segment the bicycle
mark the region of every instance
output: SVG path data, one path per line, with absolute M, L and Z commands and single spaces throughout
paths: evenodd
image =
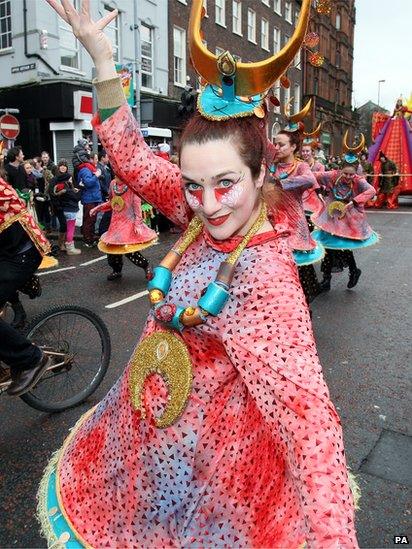
M 44 353 L 52 358 L 52 364 L 39 381 L 30 391 L 20 396 L 23 401 L 35 409 L 45 412 L 60 412 L 76 406 L 84 401 L 98 388 L 106 373 L 109 365 L 111 353 L 110 335 L 104 322 L 98 315 L 86 308 L 74 305 L 64 305 L 50 308 L 36 316 L 27 326 L 22 333 L 31 341 L 41 348 Z M 6 391 L 11 382 L 10 371 L 8 367 L 0 363 L 0 395 Z M 6 311 L 2 312 L 7 315 Z

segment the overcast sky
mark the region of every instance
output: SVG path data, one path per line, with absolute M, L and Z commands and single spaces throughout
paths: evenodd
M 377 103 L 378 95 L 378 81 L 384 79 L 385 83 L 381 83 L 380 105 L 392 111 L 396 100 L 401 93 L 404 98 L 409 98 L 412 88 L 412 0 L 356 0 L 356 9 L 357 17 L 355 31 L 355 36 L 353 100 L 355 107 L 359 107 L 369 100 Z

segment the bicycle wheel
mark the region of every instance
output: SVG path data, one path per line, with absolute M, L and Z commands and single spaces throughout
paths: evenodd
M 36 409 L 47 412 L 55 412 L 62 411 L 77 405 L 89 397 L 99 386 L 107 370 L 109 364 L 111 351 L 110 337 L 106 325 L 96 314 L 85 308 L 73 305 L 52 307 L 33 319 L 28 326 L 25 332 L 26 337 L 44 350 L 52 359 L 52 366 L 44 375 L 31 391 L 21 396 L 22 400 Z

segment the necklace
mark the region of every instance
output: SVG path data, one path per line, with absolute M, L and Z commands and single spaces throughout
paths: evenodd
M 243 251 L 251 239 L 263 225 L 267 216 L 267 204 L 263 203 L 258 217 L 235 250 L 229 254 L 226 260 L 221 263 L 215 281 L 210 283 L 203 293 L 196 306 L 183 307 L 179 305 L 164 303 L 164 299 L 169 291 L 172 280 L 172 271 L 179 263 L 183 254 L 197 238 L 203 229 L 203 223 L 199 218 L 194 217 L 183 235 L 174 248 L 168 253 L 159 266 L 155 268 L 152 280 L 148 283 L 149 298 L 152 305 L 154 318 L 169 328 L 180 331 L 187 327 L 197 326 L 205 322 L 208 315 L 215 316 L 219 315 L 229 298 L 229 288 L 234 275 L 236 265 Z
M 124 183 L 122 188 L 118 188 L 117 181 L 113 184 L 113 191 L 115 196 L 111 199 L 111 206 L 114 211 L 119 212 L 123 210 L 125 206 L 125 202 L 122 196 L 128 190 L 128 186 Z
M 336 181 L 334 186 L 333 189 L 333 194 L 336 200 L 345 201 L 349 198 L 350 198 L 353 192 L 353 184 L 352 182 L 348 183 L 349 189 L 344 195 L 340 194 L 339 185 L 341 178 L 342 180 L 342 174 Z
M 296 170 L 299 161 L 295 158 L 292 163 L 292 167 L 285 171 L 283 171 L 278 168 L 279 164 L 277 165 L 272 165 L 269 169 L 270 172 L 279 179 L 282 180 L 286 179 L 292 175 Z

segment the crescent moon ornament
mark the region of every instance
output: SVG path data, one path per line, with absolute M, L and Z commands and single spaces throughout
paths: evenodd
M 125 203 L 124 199 L 120 196 L 117 195 L 113 197 L 111 201 L 111 206 L 114 211 L 119 212 L 123 210 L 125 205 Z
M 345 208 L 345 203 L 340 201 L 334 201 L 329 204 L 328 209 L 328 214 L 331 218 L 332 217 L 334 216 L 335 212 L 338 212 L 338 218 L 341 219 L 344 217 L 346 213 Z
M 178 420 L 185 408 L 191 392 L 193 377 L 192 365 L 188 351 L 182 340 L 171 332 L 162 331 L 153 333 L 144 339 L 138 346 L 131 360 L 131 367 L 129 375 L 129 387 L 131 400 L 133 407 L 141 412 L 142 417 L 147 418 L 143 400 L 144 385 L 147 378 L 154 373 L 160 375 L 168 387 L 168 401 L 161 416 L 155 418 L 155 425 L 159 428 L 167 428 Z

